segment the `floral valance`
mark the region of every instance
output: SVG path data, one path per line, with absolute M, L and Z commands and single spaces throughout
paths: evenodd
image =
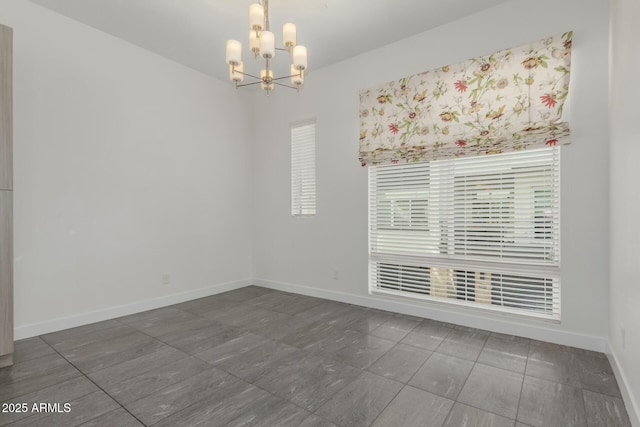
M 509 49 L 389 82 L 360 92 L 360 158 L 362 166 L 389 163 L 425 161 L 464 156 L 490 154 L 569 143 L 569 126 L 562 119 L 563 106 L 568 95 L 572 31 L 559 36 L 551 37 L 517 48 Z

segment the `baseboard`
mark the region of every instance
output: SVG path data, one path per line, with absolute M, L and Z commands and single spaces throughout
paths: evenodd
M 104 309 L 22 326 L 14 328 L 15 340 L 27 338 L 105 320 L 175 304 L 253 285 L 372 308 L 391 311 L 403 314 L 422 317 L 477 328 L 582 348 L 606 353 L 616 376 L 631 423 L 632 427 L 640 427 L 640 409 L 617 357 L 604 338 L 549 329 L 542 325 L 530 325 L 511 320 L 504 320 L 481 317 L 471 314 L 463 314 L 403 301 L 383 299 L 375 296 L 365 296 L 262 279 L 244 279 L 189 291 L 112 307 Z
M 16 340 L 22 339 L 140 312 L 208 296 L 248 286 L 253 284 L 273 289 L 378 309 L 437 320 L 507 334 L 514 335 L 606 353 L 608 349 L 606 340 L 602 338 L 552 329 L 543 324 L 538 325 L 526 324 L 510 318 L 504 319 L 481 316 L 456 310 L 441 309 L 436 306 L 414 303 L 410 301 L 383 298 L 376 296 L 364 296 L 282 282 L 259 279 L 244 279 L 189 291 L 131 303 L 94 311 L 16 327 L 14 333 Z
M 638 401 L 635 397 L 630 387 L 626 376 L 613 349 L 608 345 L 607 355 L 618 383 L 632 427 L 640 427 L 640 407 Z
M 473 313 L 465 313 L 465 310 L 440 308 L 435 304 L 416 303 L 402 299 L 388 299 L 372 295 L 364 296 L 317 288 L 308 287 L 294 284 L 255 278 L 254 284 L 258 286 L 336 301 L 415 316 L 477 328 L 505 334 L 514 335 L 600 352 L 605 352 L 607 348 L 607 342 L 605 338 L 575 333 L 549 328 L 546 322 L 541 321 L 539 325 L 525 323 L 505 316 L 495 317 L 477 315 Z
M 167 306 L 224 292 L 248 286 L 254 283 L 252 279 L 246 279 L 237 281 L 223 283 L 211 286 L 188 291 L 140 301 L 108 308 L 55 319 L 48 321 L 19 326 L 14 329 L 15 340 L 27 338 L 66 329 L 115 318 L 149 310 Z

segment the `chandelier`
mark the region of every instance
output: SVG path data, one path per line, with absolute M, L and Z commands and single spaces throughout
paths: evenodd
M 268 0 L 261 0 L 260 3 L 251 4 L 249 8 L 249 46 L 256 60 L 260 57 L 264 60 L 264 67 L 260 72 L 259 76 L 251 74 L 245 72 L 242 57 L 242 44 L 236 40 L 228 40 L 226 46 L 226 61 L 229 67 L 230 80 L 235 83 L 236 88 L 260 84 L 262 89 L 269 95 L 276 85 L 300 90 L 304 82 L 304 71 L 307 67 L 307 47 L 296 44 L 296 26 L 292 23 L 284 23 L 283 28 L 283 48 L 275 48 L 275 35 L 270 30 Z M 292 59 L 289 76 L 274 77 L 272 65 L 277 50 L 288 52 Z M 257 80 L 250 83 L 243 83 L 245 76 Z M 285 79 L 290 79 L 290 84 L 282 83 Z

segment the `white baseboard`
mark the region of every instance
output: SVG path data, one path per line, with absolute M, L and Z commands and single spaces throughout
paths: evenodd
M 533 325 L 522 323 L 512 319 L 504 320 L 478 316 L 471 313 L 461 313 L 401 300 L 358 295 L 282 282 L 259 279 L 244 279 L 189 291 L 136 302 L 32 324 L 16 327 L 14 333 L 16 340 L 22 339 L 158 308 L 253 285 L 341 302 L 431 319 L 508 334 L 607 353 L 622 393 L 632 427 L 640 427 L 640 409 L 616 356 L 604 338 L 550 329 L 542 325 Z
M 255 279 L 254 285 L 289 292 L 357 305 L 415 316 L 487 330 L 494 332 L 513 335 L 600 352 L 605 352 L 607 348 L 607 342 L 605 338 L 575 333 L 549 328 L 547 322 L 541 321 L 539 325 L 525 323 L 513 318 L 500 315 L 494 317 L 478 315 L 474 311 L 467 314 L 466 310 L 440 308 L 438 304 L 418 303 L 400 298 L 386 298 L 373 295 L 364 296 L 317 288 L 308 287 L 294 284 L 261 279 Z
M 371 295 L 365 296 L 262 279 L 244 279 L 189 291 L 70 316 L 16 327 L 14 333 L 16 340 L 35 336 L 140 312 L 208 296 L 248 286 L 253 284 L 278 290 L 316 297 L 431 319 L 507 334 L 514 335 L 601 352 L 607 352 L 607 341 L 602 338 L 548 328 L 544 321 L 539 325 L 523 323 L 511 318 L 494 318 L 473 313 L 466 313 L 462 310 L 443 309 L 434 304 L 416 303 L 402 299 L 385 298 Z
M 17 326 L 14 330 L 15 340 L 27 338 L 53 332 L 128 315 L 213 295 L 224 292 L 248 286 L 254 283 L 252 279 L 243 279 L 245 280 L 234 281 L 174 294 L 164 296 L 103 309 L 69 316 L 22 326 Z
M 618 383 L 632 427 L 640 427 L 640 407 L 638 401 L 635 397 L 630 387 L 626 376 L 613 349 L 608 345 L 607 355 Z

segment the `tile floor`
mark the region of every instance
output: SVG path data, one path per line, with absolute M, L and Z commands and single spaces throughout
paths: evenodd
M 0 370 L 0 403 L 28 403 L 70 403 L 71 412 L 0 412 L 0 425 L 23 426 L 228 426 L 318 426 L 537 427 L 624 427 L 630 425 L 611 367 L 603 354 L 535 341 L 251 286 L 227 293 L 16 342 L 15 366 Z

